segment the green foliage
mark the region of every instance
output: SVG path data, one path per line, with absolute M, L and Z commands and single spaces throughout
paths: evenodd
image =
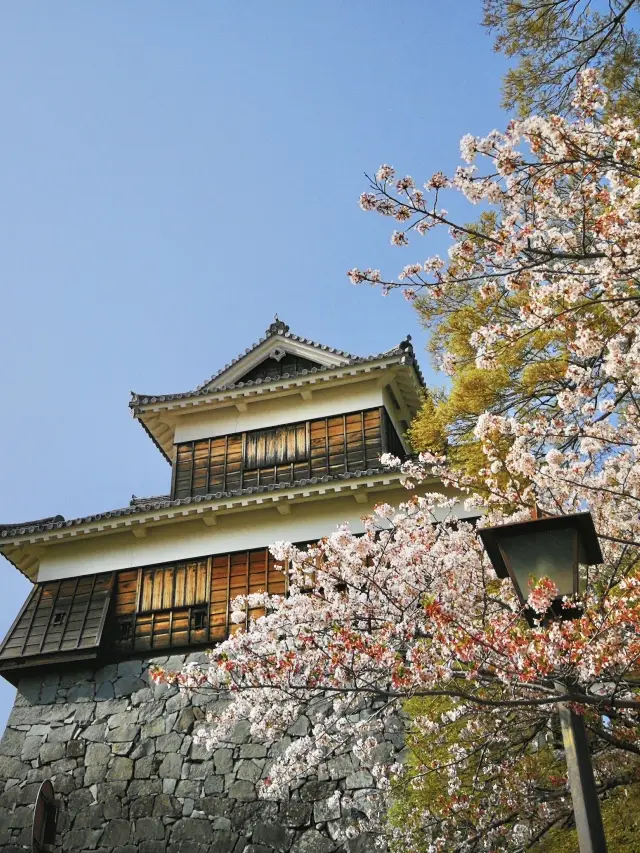
M 568 357 L 565 338 L 545 330 L 535 331 L 504 349 L 495 368 L 477 367 L 470 338 L 476 330 L 488 323 L 506 321 L 518 311 L 522 297 L 518 293 L 483 296 L 476 288 L 462 288 L 447 299 L 432 299 L 427 295 L 416 300 L 416 307 L 423 323 L 430 331 L 429 349 L 437 361 L 447 352 L 455 358 L 455 369 L 449 391 L 431 391 L 408 432 L 412 445 L 418 451 L 426 450 L 446 454 L 450 465 L 475 476 L 487 462 L 473 433 L 479 415 L 486 411 L 496 414 L 513 413 L 526 420 L 543 411 L 548 412 L 555 407 L 557 394 L 565 387 L 565 375 Z M 508 451 L 509 443 L 503 438 L 504 454 Z
M 411 830 L 412 853 L 427 853 L 430 846 L 421 822 L 426 812 L 435 822 L 446 821 L 451 808 L 451 799 L 447 791 L 447 773 L 437 765 L 446 765 L 450 760 L 449 749 L 459 743 L 466 721 L 462 719 L 442 725 L 429 737 L 419 736 L 409 725 L 407 737 L 408 756 L 406 777 L 395 788 L 393 805 L 389 813 L 389 825 Z M 521 727 L 515 726 L 518 742 L 510 746 L 518 755 L 512 778 L 513 786 L 535 784 L 544 800 L 546 790 L 550 796 L 556 796 L 564 786 L 566 770 L 562 754 L 554 752 L 553 744 L 540 740 L 535 731 L 523 732 Z M 640 781 L 610 790 L 603 800 L 602 811 L 609 853 L 640 853 Z M 483 784 L 491 785 L 496 780 L 484 774 L 484 761 L 501 761 L 501 747 L 488 755 L 486 750 L 480 751 L 458 772 L 463 780 L 462 798 L 468 798 L 467 806 L 473 811 L 482 812 Z M 580 853 L 569 807 L 564 825 L 551 827 L 547 833 L 529 849 L 534 853 Z M 453 701 L 447 697 L 413 698 L 405 704 L 405 710 L 411 719 L 426 717 L 436 721 L 453 708 Z M 505 712 L 504 727 L 510 726 L 509 712 Z
M 640 782 L 615 791 L 602 803 L 602 813 L 608 849 L 608 853 L 640 853 Z M 561 828 L 552 830 L 545 839 L 531 848 L 532 853 L 579 853 L 577 837 L 574 829 Z
M 638 0 L 611 0 L 596 11 L 591 0 L 484 0 L 484 24 L 495 36 L 495 49 L 519 62 L 505 74 L 503 86 L 503 104 L 508 109 L 517 108 L 521 116 L 535 112 L 565 112 L 570 108 L 571 91 L 577 73 L 588 66 L 601 69 L 604 81 L 612 99 L 622 111 L 640 118 L 640 42 L 637 29 Z

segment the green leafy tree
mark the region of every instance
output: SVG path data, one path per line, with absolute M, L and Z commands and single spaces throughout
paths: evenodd
M 527 115 L 534 111 L 543 113 L 568 111 L 577 76 L 586 67 L 597 68 L 602 72 L 602 79 L 618 109 L 640 117 L 640 46 L 638 32 L 640 5 L 638 0 L 611 0 L 607 3 L 595 3 L 591 0 L 484 0 L 484 24 L 495 36 L 495 49 L 509 57 L 517 59 L 516 65 L 506 73 L 503 86 L 504 104 L 508 109 L 517 108 L 521 115 Z

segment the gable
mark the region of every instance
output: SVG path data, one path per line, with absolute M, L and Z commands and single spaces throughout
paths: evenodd
M 289 327 L 281 321 L 276 319 L 267 330 L 263 338 L 219 372 L 197 388 L 198 392 L 214 390 L 241 382 L 276 379 L 285 374 L 305 369 L 335 367 L 346 365 L 353 358 L 347 353 L 292 334 Z
M 319 362 L 291 352 L 286 352 L 283 348 L 274 347 L 269 356 L 240 376 L 235 382 L 245 382 L 268 381 L 305 370 L 317 369 L 323 367 Z

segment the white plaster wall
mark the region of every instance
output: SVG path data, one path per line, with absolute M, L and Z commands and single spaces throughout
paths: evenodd
M 383 402 L 383 392 L 378 379 L 355 383 L 351 382 L 341 386 L 325 388 L 313 386 L 305 386 L 304 390 L 312 390 L 312 400 L 304 400 L 299 391 L 288 396 L 251 402 L 247 400 L 247 411 L 241 413 L 235 405 L 207 412 L 179 415 L 176 421 L 174 442 L 178 443 L 248 430 L 265 428 L 303 420 L 318 418 L 381 406 Z
M 354 533 L 362 531 L 361 517 L 369 513 L 376 502 L 384 501 L 395 505 L 408 498 L 407 490 L 400 488 L 371 490 L 368 504 L 358 504 L 352 496 L 340 496 L 291 504 L 291 515 L 281 515 L 275 507 L 256 509 L 247 508 L 233 514 L 221 515 L 217 526 L 207 528 L 201 517 L 176 519 L 169 523 L 150 528 L 147 537 L 137 539 L 131 531 L 108 534 L 48 546 L 43 549 L 37 581 L 43 581 L 116 570 L 239 550 L 265 547 L 278 540 L 298 542 L 317 539 L 332 532 L 338 524 L 349 522 Z M 466 517 L 470 516 L 461 505 L 457 516 Z

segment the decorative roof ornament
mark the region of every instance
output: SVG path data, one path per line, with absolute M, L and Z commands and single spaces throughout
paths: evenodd
M 266 336 L 269 336 L 277 334 L 285 334 L 290 331 L 290 327 L 279 319 L 277 312 L 274 316 L 274 321 L 270 325 L 265 332 Z

